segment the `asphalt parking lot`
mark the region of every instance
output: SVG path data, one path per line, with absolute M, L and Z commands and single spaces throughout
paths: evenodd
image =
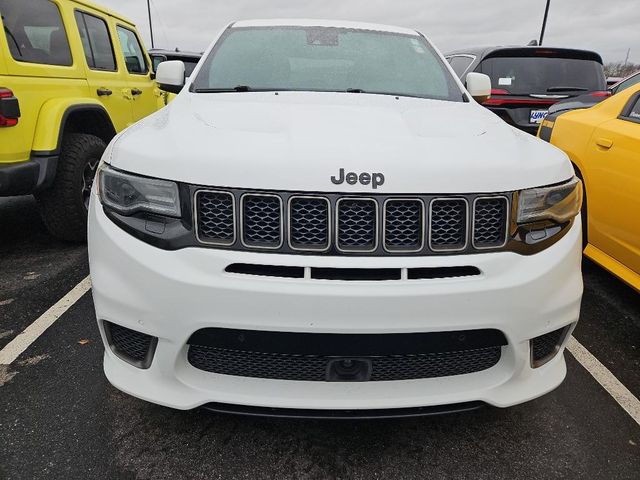
M 488 408 L 473 412 L 434 417 L 369 421 L 313 421 L 254 418 L 217 414 L 201 411 L 178 412 L 129 397 L 109 385 L 102 372 L 102 347 L 95 322 L 91 293 L 85 294 L 10 365 L 0 365 L 0 479 L 75 478 L 144 479 L 199 478 L 382 478 L 547 478 L 640 479 L 640 426 L 570 353 L 566 353 L 569 376 L 557 390 L 537 400 L 505 410 Z M 39 219 L 32 198 L 0 199 L 0 350 L 89 274 L 85 247 L 57 242 L 49 237 Z M 635 397 L 640 397 L 640 295 L 586 260 L 584 266 L 585 286 L 582 317 L 574 335 Z

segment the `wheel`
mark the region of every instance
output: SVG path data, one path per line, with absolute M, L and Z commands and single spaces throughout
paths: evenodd
M 60 155 L 58 161 L 55 179 L 52 186 L 48 189 L 36 195 L 42 218 L 49 232 L 54 236 L 63 240 L 78 242 L 86 241 L 87 217 L 91 189 L 98 164 L 106 146 L 103 140 L 93 135 L 85 134 L 69 134 L 64 136 Z

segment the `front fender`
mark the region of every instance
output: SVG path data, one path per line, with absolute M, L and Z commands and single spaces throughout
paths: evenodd
M 79 97 L 77 98 L 56 98 L 46 101 L 42 106 L 39 113 L 32 146 L 32 151 L 35 153 L 45 152 L 50 153 L 55 153 L 59 150 L 62 138 L 62 134 L 66 120 L 69 114 L 80 109 L 97 109 L 101 111 L 106 112 L 105 108 L 98 100 L 87 97 Z

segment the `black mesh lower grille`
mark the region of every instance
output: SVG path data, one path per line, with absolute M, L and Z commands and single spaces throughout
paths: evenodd
M 473 238 L 474 246 L 482 248 L 496 247 L 503 245 L 506 240 L 507 198 L 495 197 L 497 198 L 481 198 L 475 201 L 474 216 L 474 229 Z
M 531 341 L 531 354 L 532 362 L 541 364 L 555 355 L 557 347 L 562 343 L 566 328 L 562 328 L 534 338 Z
M 423 203 L 418 200 L 391 200 L 386 202 L 385 207 L 385 222 L 384 235 L 385 247 L 389 250 L 393 251 L 412 250 L 418 250 L 422 247 L 423 229 Z
M 267 248 L 276 248 L 282 244 L 282 225 L 281 202 L 280 197 L 273 195 L 245 195 L 242 200 L 243 212 L 243 239 L 244 243 L 251 246 Z
M 467 213 L 467 202 L 462 199 L 436 199 L 431 203 L 430 245 L 433 250 L 455 250 L 464 248 L 466 243 Z
M 146 362 L 150 362 L 150 349 L 154 341 L 155 337 L 109 322 L 105 322 L 105 327 L 110 342 L 110 346 L 117 355 L 133 363 L 141 364 Z
M 329 244 L 329 203 L 326 199 L 310 197 L 293 197 L 290 202 L 289 223 L 291 247 L 298 249 L 321 250 L 328 248 Z
M 286 380 L 311 381 L 326 381 L 329 362 L 336 357 L 317 355 L 301 355 L 242 351 L 195 345 L 191 345 L 188 354 L 189 363 L 198 369 L 219 374 L 247 377 Z M 485 370 L 497 364 L 501 356 L 501 347 L 496 346 L 471 350 L 410 355 L 392 355 L 367 358 L 371 361 L 371 381 L 387 381 L 431 378 L 466 374 Z
M 375 250 L 377 234 L 377 205 L 374 200 L 366 199 L 341 199 L 338 204 L 338 224 L 337 241 L 339 249 L 347 251 L 370 250 Z

